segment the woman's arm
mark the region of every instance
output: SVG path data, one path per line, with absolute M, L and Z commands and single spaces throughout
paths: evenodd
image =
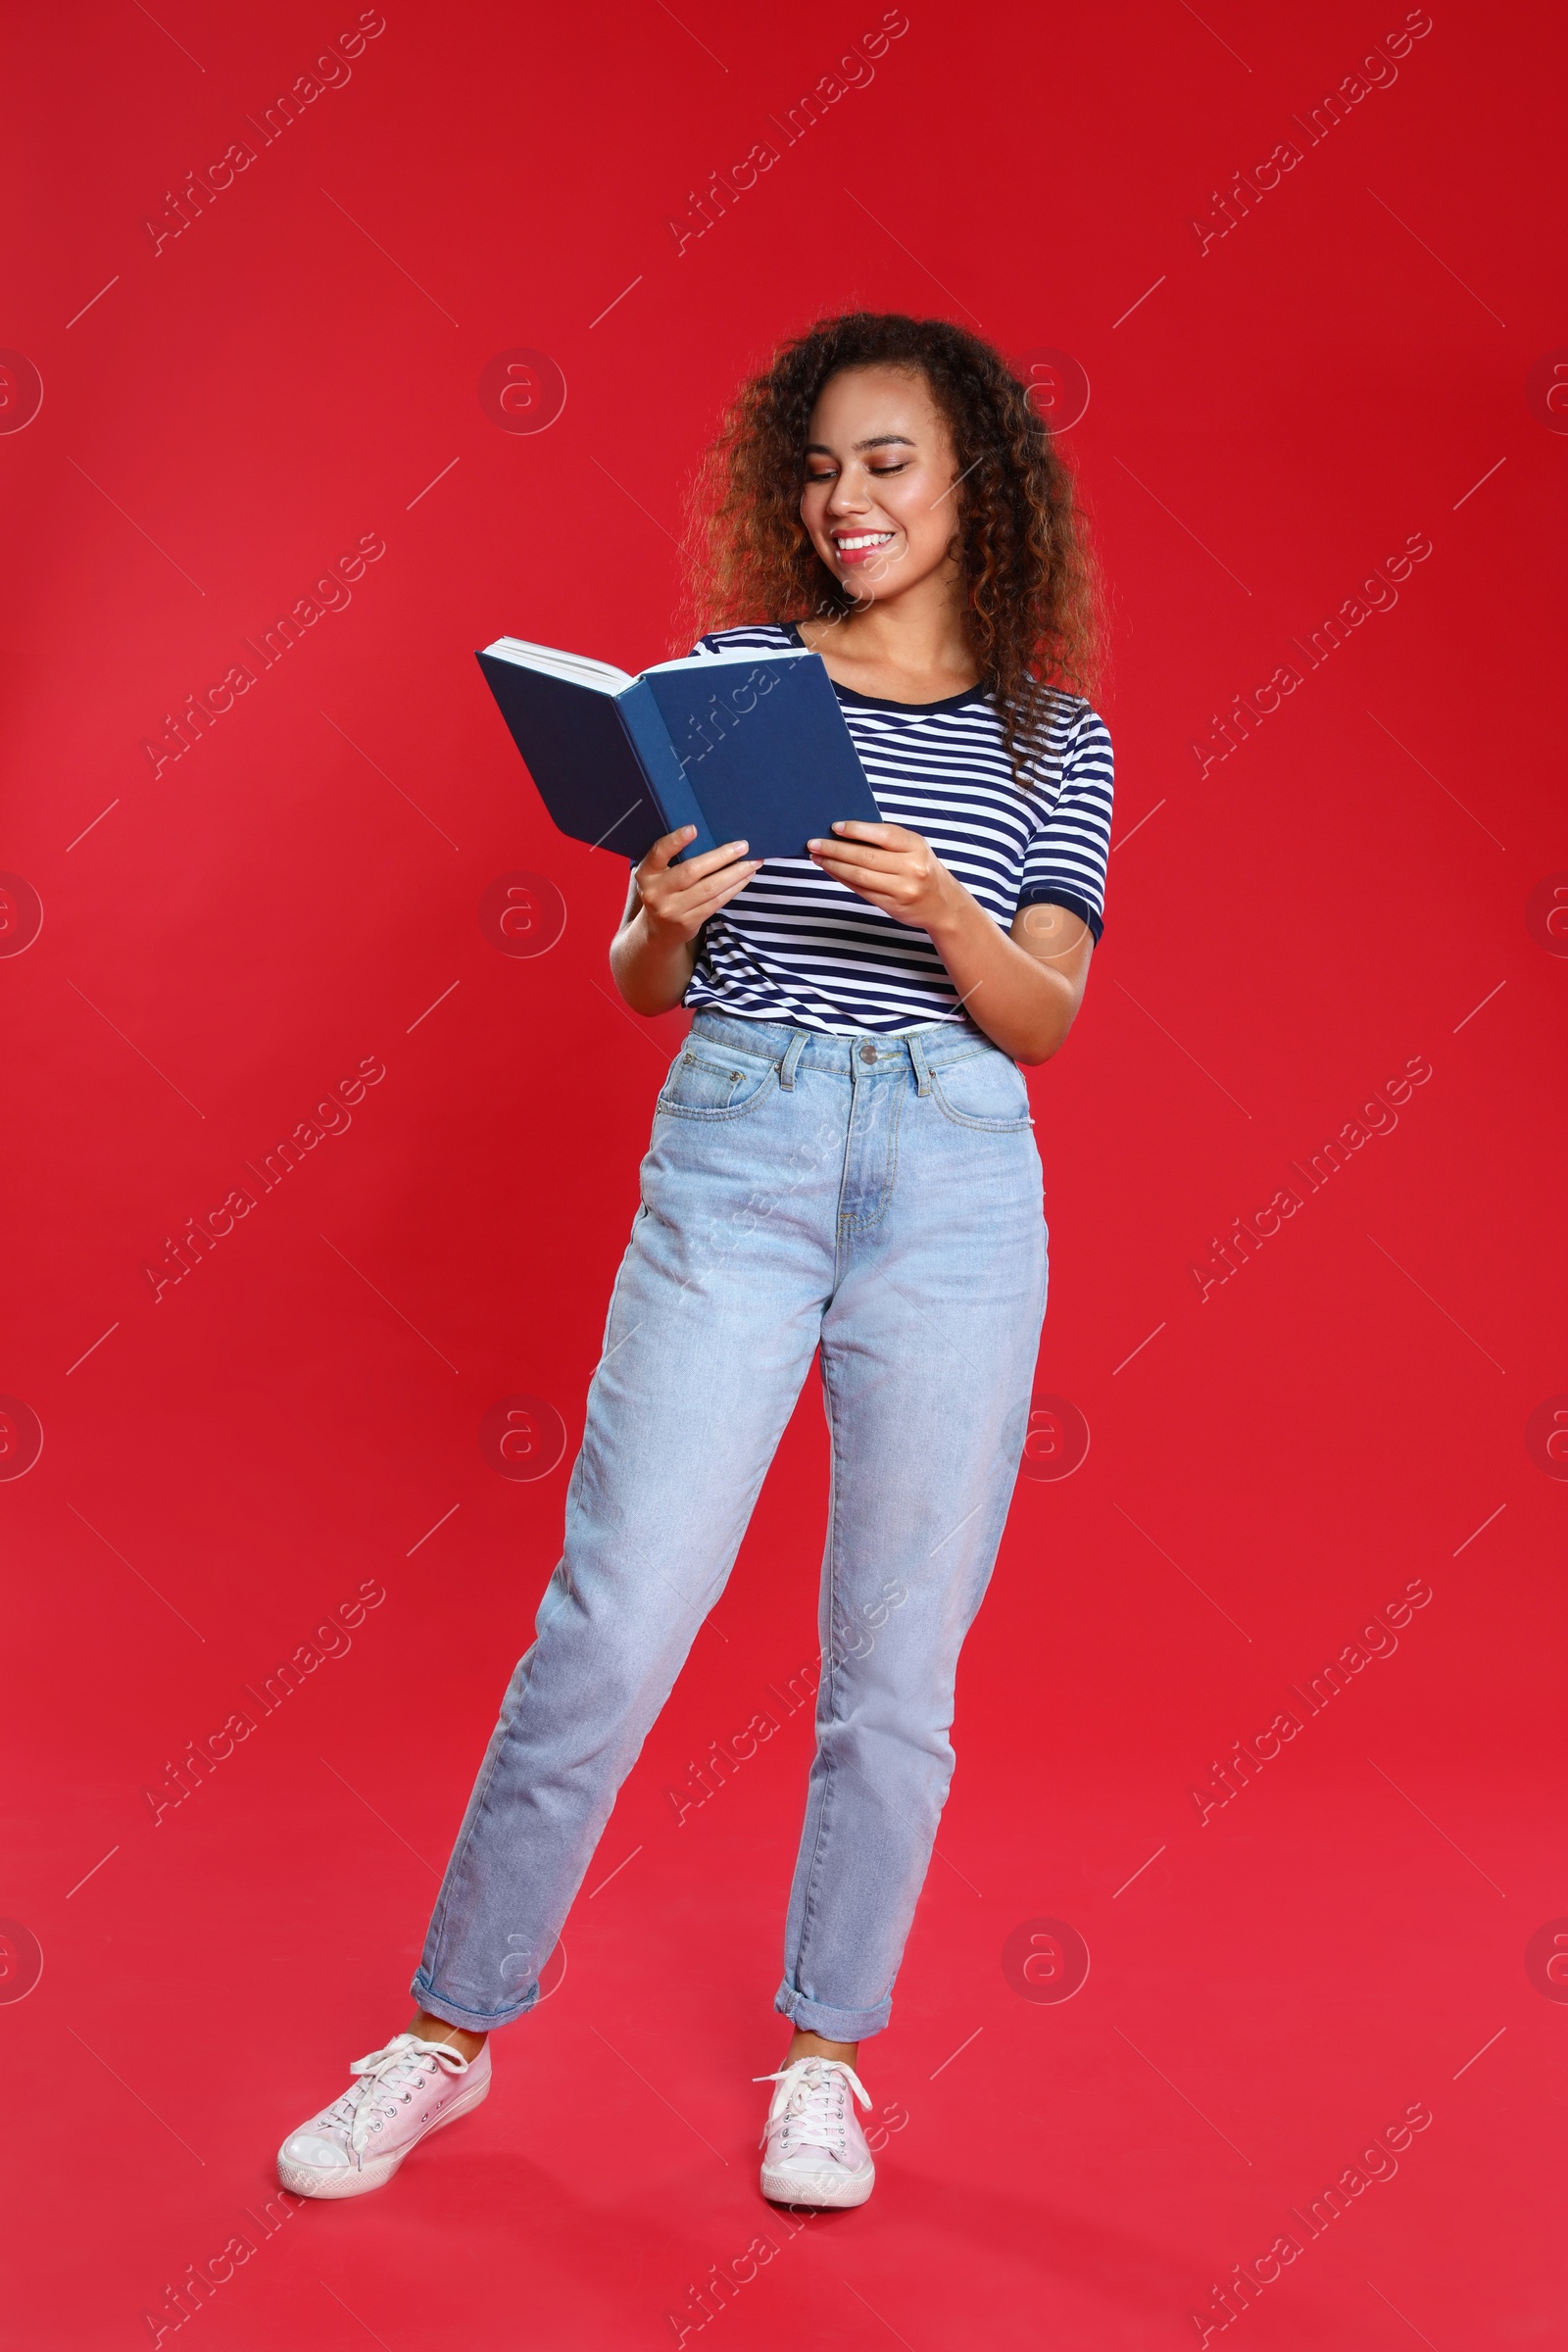
M 696 964 L 696 938 L 706 920 L 743 889 L 763 861 L 744 858 L 747 842 L 732 842 L 672 868 L 671 859 L 695 835 L 696 827 L 688 826 L 660 838 L 632 874 L 625 912 L 610 951 L 611 972 L 623 999 L 635 1011 L 652 1016 L 679 1005 Z
M 822 870 L 901 921 L 928 931 L 969 1015 L 991 1040 L 1022 1064 L 1037 1064 L 1054 1054 L 1064 1041 L 1084 994 L 1094 940 L 1085 922 L 1065 908 L 1048 904 L 1022 908 L 1006 936 L 916 832 L 892 824 L 848 821 L 833 826 L 838 839 L 808 842 L 808 853 Z

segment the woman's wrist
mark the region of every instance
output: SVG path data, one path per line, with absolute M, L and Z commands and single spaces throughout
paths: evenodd
M 633 1009 L 650 1016 L 672 1008 L 682 1001 L 695 964 L 694 941 L 681 935 L 680 926 L 665 926 L 662 934 L 649 922 L 647 906 L 643 906 L 623 924 L 611 949 L 611 969 L 620 995 Z
M 986 929 L 995 930 L 991 918 L 972 894 L 944 866 L 940 875 L 938 906 L 935 919 L 925 925 L 940 955 L 948 944 L 960 946 L 966 939 L 983 938 Z

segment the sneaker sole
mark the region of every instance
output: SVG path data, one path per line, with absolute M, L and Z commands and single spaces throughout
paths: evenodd
M 276 2170 L 282 2186 L 295 2194 L 321 2199 L 341 2199 L 368 2193 L 387 2183 L 406 2159 L 428 2137 L 472 2110 L 487 2096 L 492 2083 L 488 2078 L 483 2084 L 461 2094 L 433 2123 L 393 2155 L 368 2160 L 360 2168 L 317 2167 L 288 2157 L 280 2150 Z
M 775 2203 L 836 2209 L 860 2206 L 870 2197 L 875 2180 L 875 2167 L 869 2164 L 858 2173 L 795 2174 L 762 2166 L 761 2190 L 764 2197 Z

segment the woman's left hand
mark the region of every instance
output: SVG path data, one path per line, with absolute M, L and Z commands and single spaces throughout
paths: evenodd
M 1007 933 L 943 862 L 921 835 L 896 824 L 846 820 L 832 826 L 834 838 L 810 840 L 806 849 L 818 868 L 902 923 L 926 929 L 954 985 L 959 1006 L 1004 1052 L 1029 1065 L 1050 1057 L 1064 1039 L 1082 997 L 1093 941 L 1088 923 L 1054 904 L 1022 909 Z
M 833 825 L 834 840 L 814 839 L 807 844 L 808 853 L 819 869 L 900 921 L 934 933 L 954 919 L 960 901 L 969 897 L 921 835 L 893 823 L 847 820 Z

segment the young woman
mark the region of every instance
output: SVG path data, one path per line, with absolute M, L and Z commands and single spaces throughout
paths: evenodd
M 1075 688 L 1091 678 L 1096 586 L 1068 477 L 1024 389 L 993 348 L 945 321 L 859 313 L 819 322 L 741 391 L 703 473 L 696 521 L 708 613 L 707 653 L 806 646 L 825 662 L 884 821 L 839 823 L 802 858 L 757 861 L 741 840 L 676 865 L 689 830 L 660 840 L 636 870 L 610 962 L 622 998 L 641 1014 L 693 1006 L 692 1029 L 664 1083 L 565 1503 L 565 1544 L 483 1760 L 429 1926 L 409 2028 L 354 2066 L 351 2088 L 283 2143 L 279 2177 L 296 2193 L 336 2198 L 380 2186 L 418 2140 L 479 2103 L 490 2085 L 489 2033 L 527 2011 L 618 1790 L 724 1582 L 814 1353 L 819 1355 L 832 1453 L 814 1755 L 774 2006 L 793 2026 L 763 2127 L 763 2194 L 797 2204 L 855 2206 L 870 2194 L 874 2166 L 856 2113 L 858 2044 L 888 2025 L 892 1990 L 949 1787 L 956 1656 L 991 1576 L 1026 1432 L 1047 1278 L 1041 1173 L 1024 1077 L 1067 1037 L 1100 932 L 1112 784 L 1107 730 Z

